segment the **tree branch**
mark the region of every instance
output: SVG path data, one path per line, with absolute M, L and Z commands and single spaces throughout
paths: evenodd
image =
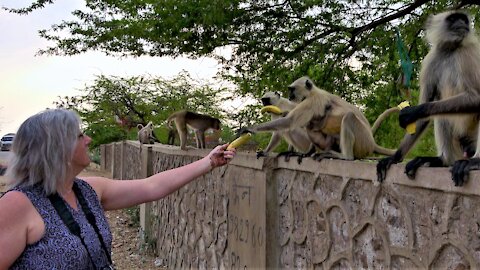
M 453 8 L 455 9 L 459 9 L 464 7 L 468 5 L 480 5 L 480 0 L 461 0 L 459 4 Z
M 323 38 L 333 33 L 342 32 L 346 32 L 350 34 L 351 38 L 349 44 L 353 49 L 356 45 L 356 37 L 362 33 L 369 30 L 373 29 L 388 22 L 404 16 L 411 13 L 415 9 L 430 1 L 428 0 L 417 0 L 410 5 L 405 7 L 397 12 L 382 18 L 375 20 L 370 23 L 360 27 L 353 28 L 345 27 L 334 25 L 328 25 L 329 30 L 327 30 L 312 38 L 304 41 L 301 45 L 297 47 L 289 54 L 291 55 L 296 54 L 300 52 L 313 43 L 319 39 Z M 480 3 L 480 0 L 463 0 L 468 2 L 474 1 Z

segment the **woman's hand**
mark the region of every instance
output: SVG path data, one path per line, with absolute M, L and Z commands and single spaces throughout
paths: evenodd
M 209 158 L 212 169 L 226 164 L 234 157 L 236 153 L 236 149 L 226 150 L 229 144 L 223 144 L 225 145 L 220 145 L 214 148 L 207 156 Z

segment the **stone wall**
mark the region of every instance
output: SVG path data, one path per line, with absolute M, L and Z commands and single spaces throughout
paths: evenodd
M 295 160 L 286 163 L 283 159 L 267 158 L 256 159 L 254 153 L 240 152 L 228 166 L 216 169 L 164 199 L 142 206 L 141 221 L 147 243 L 153 247 L 166 266 L 173 268 L 233 269 L 258 268 L 391 268 L 395 269 L 422 268 L 463 269 L 480 267 L 480 172 L 470 173 L 470 181 L 463 187 L 453 187 L 448 168 L 421 168 L 413 182 L 404 176 L 402 164 L 392 166 L 385 182 L 379 185 L 376 181 L 376 162 L 327 160 L 317 162 L 306 158 L 300 166 Z M 192 162 L 207 154 L 207 150 L 182 151 L 175 147 L 156 144 L 142 147 L 142 155 L 137 141 L 103 146 L 102 155 L 111 147 L 114 154 L 102 156 L 102 163 L 112 163 L 113 175 L 123 179 L 135 179 Z

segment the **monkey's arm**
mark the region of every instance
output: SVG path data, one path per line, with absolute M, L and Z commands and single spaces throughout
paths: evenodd
M 291 125 L 291 119 L 287 117 L 283 117 L 278 119 L 267 122 L 257 125 L 246 128 L 246 131 L 255 132 L 275 131 L 279 131 L 289 129 Z
M 416 133 L 411 135 L 407 133 L 402 140 L 398 149 L 393 156 L 387 157 L 379 161 L 377 165 L 377 180 L 382 183 L 385 180 L 387 172 L 391 165 L 395 164 L 402 161 L 406 155 L 413 146 L 418 139 L 426 129 L 429 123 L 429 120 L 420 120 L 416 122 Z
M 415 122 L 419 119 L 425 118 L 431 116 L 445 114 L 453 114 L 476 113 L 480 113 L 480 97 L 476 96 L 472 96 L 467 94 L 462 94 L 446 99 L 439 101 L 428 102 L 415 106 L 406 107 L 400 111 L 399 118 L 399 123 L 402 128 L 405 128 L 407 125 Z
M 278 133 L 280 132 L 273 132 L 272 135 L 271 139 L 268 145 L 263 152 L 266 153 L 268 153 L 277 147 L 281 141 L 281 134 Z

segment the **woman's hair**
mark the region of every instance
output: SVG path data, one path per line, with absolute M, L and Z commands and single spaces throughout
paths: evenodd
M 12 146 L 13 155 L 8 164 L 6 175 L 8 182 L 9 188 L 21 185 L 25 185 L 29 186 L 37 184 L 41 185 L 47 195 L 55 193 L 67 176 L 67 174 L 74 151 L 79 133 L 81 120 L 75 112 L 63 109 L 48 109 L 30 117 L 22 123 L 15 136 Z

